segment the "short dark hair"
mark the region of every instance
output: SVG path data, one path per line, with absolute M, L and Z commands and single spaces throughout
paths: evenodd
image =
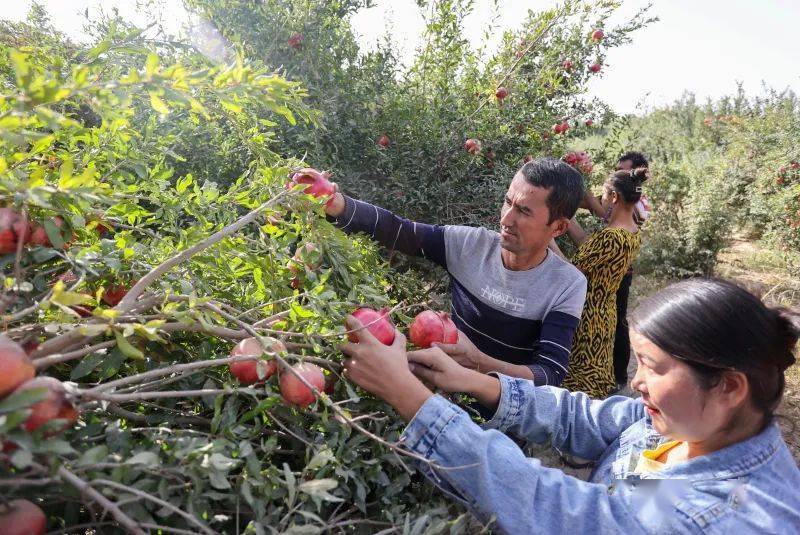
M 649 167 L 649 163 L 647 158 L 641 152 L 633 151 L 629 151 L 620 156 L 617 162 L 622 162 L 628 160 L 630 160 L 634 169 L 641 167 Z
M 530 185 L 550 190 L 546 202 L 549 213 L 548 225 L 552 223 L 557 219 L 562 218 L 570 219 L 575 215 L 584 193 L 583 178 L 577 170 L 568 164 L 558 159 L 550 157 L 538 158 L 523 165 L 520 171 Z
M 664 351 L 685 362 L 690 366 L 703 387 L 708 389 L 718 384 L 725 370 L 736 370 L 746 375 L 749 383 L 751 399 L 756 409 L 762 412 L 768 421 L 781 399 L 785 384 L 784 372 L 796 361 L 794 353 L 800 331 L 800 317 L 795 310 L 768 307 L 757 297 L 734 283 L 718 279 L 695 278 L 675 283 L 643 301 L 630 317 L 630 327 Z

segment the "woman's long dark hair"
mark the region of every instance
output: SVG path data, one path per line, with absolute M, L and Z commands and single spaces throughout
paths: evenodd
M 770 418 L 781 399 L 785 384 L 784 372 L 795 362 L 795 350 L 800 334 L 800 315 L 795 311 L 779 308 L 769 308 L 757 297 L 734 283 L 722 280 L 696 278 L 675 283 L 643 301 L 630 317 L 630 327 L 664 351 L 685 362 L 694 370 L 704 388 L 711 388 L 719 382 L 725 370 L 736 370 L 744 373 L 749 382 L 752 402 L 756 408 Z

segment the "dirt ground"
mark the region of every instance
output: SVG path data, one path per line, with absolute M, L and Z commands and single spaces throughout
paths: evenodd
M 733 279 L 739 282 L 774 306 L 783 306 L 800 308 L 800 279 L 790 276 L 785 259 L 781 253 L 768 250 L 751 241 L 743 239 L 734 239 L 731 245 L 720 254 L 716 274 L 721 277 Z M 783 431 L 784 437 L 792 452 L 796 462 L 800 465 L 800 362 L 786 372 L 786 387 L 783 401 L 777 412 L 779 424 Z M 795 353 L 800 357 L 800 349 Z

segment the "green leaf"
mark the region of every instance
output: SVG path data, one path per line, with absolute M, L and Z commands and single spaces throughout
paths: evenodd
M 161 463 L 160 457 L 156 453 L 149 451 L 143 451 L 126 460 L 124 464 L 144 465 L 142 466 L 152 467 L 160 465 Z
M 11 454 L 11 461 L 14 466 L 18 469 L 23 469 L 31 465 L 33 458 L 32 453 L 28 450 L 20 449 Z
M 48 388 L 33 388 L 27 390 L 9 395 L 0 402 L 0 414 L 11 412 L 23 408 L 29 407 L 38 402 L 46 398 L 49 392 Z
M 230 101 L 224 100 L 220 100 L 220 103 L 224 109 L 236 114 L 239 114 L 243 112 L 243 108 L 240 106 Z
M 87 53 L 87 58 L 90 62 L 94 60 L 101 54 L 109 50 L 112 44 L 110 40 L 107 39 L 100 42 Z
M 71 178 L 73 174 L 73 160 L 71 156 L 66 156 L 63 160 L 60 166 L 59 175 L 59 186 L 60 186 Z
M 217 489 L 222 490 L 226 490 L 231 488 L 230 483 L 227 478 L 227 474 L 214 469 L 210 469 L 209 472 L 209 479 L 211 486 Z
M 239 461 L 230 458 L 223 455 L 219 453 L 213 453 L 209 458 L 209 464 L 216 469 L 224 472 L 228 471 L 237 465 Z
M 331 461 L 335 459 L 335 456 L 329 448 L 325 447 L 318 451 L 313 457 L 306 467 L 306 470 L 313 471 L 318 469 L 326 465 Z
M 194 181 L 191 173 L 178 180 L 176 184 L 176 190 L 179 194 L 183 193 Z
M 325 478 L 309 481 L 305 481 L 297 485 L 297 490 L 313 497 L 319 498 L 326 501 L 335 502 L 341 502 L 343 499 L 330 494 L 328 491 L 335 489 L 338 485 L 337 481 L 331 478 Z
M 122 332 L 115 330 L 114 332 L 117 343 L 117 346 L 124 355 L 130 358 L 137 360 L 144 360 L 144 356 L 143 352 L 138 349 L 131 344 L 123 334 Z
M 78 460 L 76 464 L 84 466 L 96 464 L 104 460 L 108 456 L 109 450 L 107 445 L 99 445 L 85 451 Z
M 70 374 L 70 380 L 74 381 L 82 378 L 88 375 L 100 364 L 106 356 L 106 354 L 98 353 L 93 353 L 81 359 L 81 360 L 72 370 Z
M 154 109 L 154 110 L 163 115 L 167 115 L 170 111 L 169 108 L 163 100 L 153 91 L 149 91 L 150 101 L 151 105 Z
M 60 229 L 56 224 L 54 219 L 48 219 L 44 221 L 43 226 L 46 232 L 48 238 L 54 248 L 59 249 L 64 248 L 64 241 Z M 70 294 L 79 295 L 72 292 L 64 292 L 64 294 Z M 69 303 L 72 304 L 80 304 L 78 303 Z
M 145 64 L 145 70 L 147 77 L 151 77 L 157 72 L 159 65 L 160 61 L 158 55 L 151 52 L 147 57 Z

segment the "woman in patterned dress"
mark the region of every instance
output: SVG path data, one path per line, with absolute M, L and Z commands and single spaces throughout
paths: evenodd
M 642 184 L 648 177 L 647 169 L 639 168 L 631 171 L 617 171 L 606 181 L 601 201 L 605 209 L 610 210 L 609 222 L 605 228 L 587 237 L 581 228 L 574 220 L 570 223 L 569 236 L 580 247 L 571 260 L 585 275 L 588 282 L 586 300 L 569 361 L 569 370 L 562 387 L 575 391 L 582 391 L 596 398 L 607 397 L 616 387 L 613 365 L 613 352 L 616 322 L 616 293 L 622 280 L 638 253 L 641 243 L 641 235 L 632 215 L 642 194 Z

